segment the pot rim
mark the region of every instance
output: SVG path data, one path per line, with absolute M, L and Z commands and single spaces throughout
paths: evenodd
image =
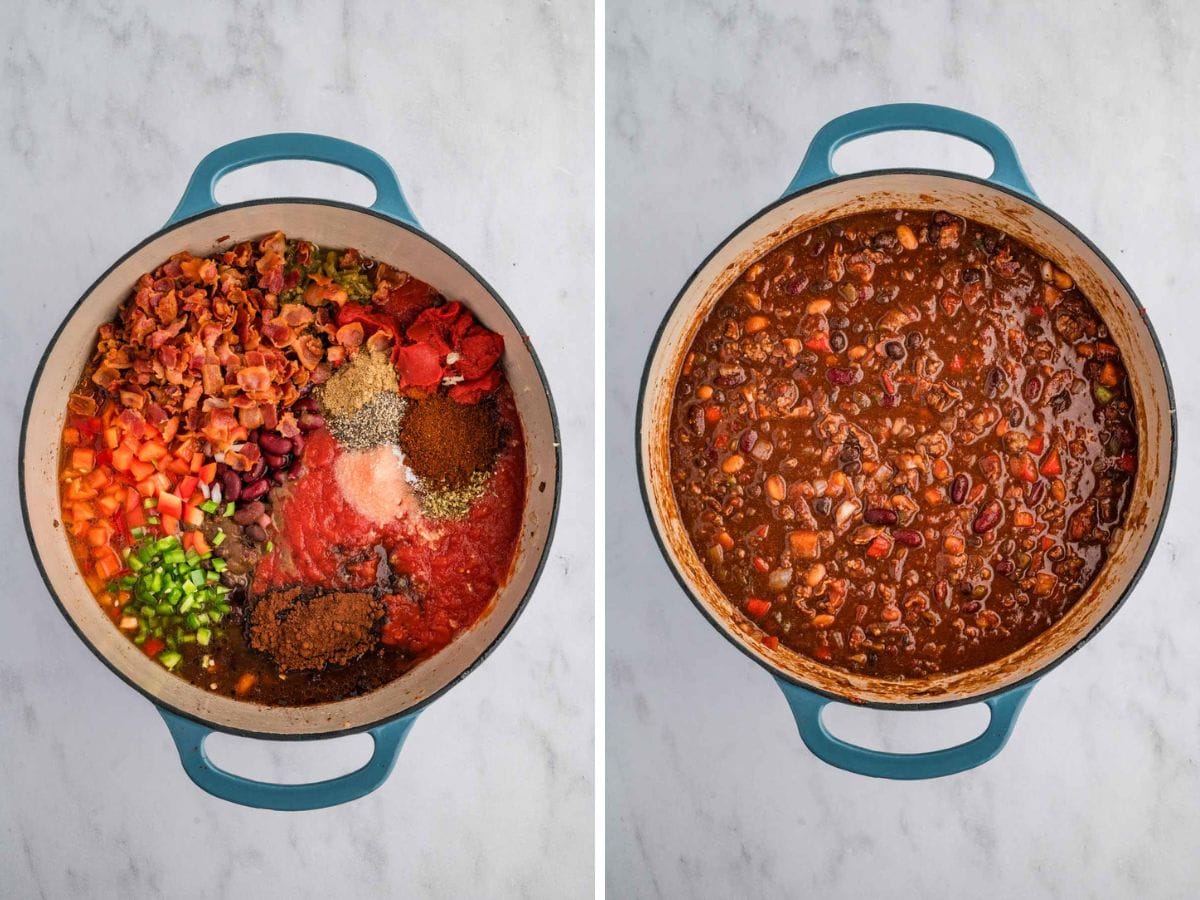
M 17 458 L 19 494 L 24 531 L 42 581 L 58 609 L 77 636 L 110 671 L 161 710 L 165 710 L 215 731 L 251 738 L 279 741 L 318 740 L 364 733 L 401 718 L 414 716 L 454 687 L 473 671 L 498 647 L 524 611 L 543 573 L 555 533 L 561 497 L 562 459 L 560 426 L 552 393 L 540 360 L 519 320 L 493 287 L 455 251 L 422 229 L 378 211 L 354 204 L 318 198 L 282 197 L 258 199 L 223 205 L 165 225 L 142 240 L 119 257 L 92 282 L 66 313 L 48 342 L 35 369 L 23 410 Z M 433 245 L 453 259 L 488 293 L 525 339 L 522 343 L 530 356 L 546 396 L 553 430 L 555 463 L 554 494 L 545 541 L 528 587 L 504 625 L 487 647 L 444 686 L 410 706 L 365 724 L 319 733 L 276 733 L 222 726 L 163 701 L 134 681 L 89 640 L 69 612 L 53 586 L 45 568 L 31 528 L 26 490 L 25 471 L 26 436 L 32 403 L 46 363 L 64 329 L 93 291 L 124 261 L 150 243 L 184 226 L 221 213 L 242 208 L 275 204 L 327 206 L 368 215 L 409 232 Z M 330 709 L 356 698 L 319 705 Z
M 979 703 L 1035 683 L 1082 648 L 1106 625 L 1134 591 L 1156 549 L 1171 505 L 1177 459 L 1178 435 L 1175 398 L 1169 369 L 1156 331 L 1140 300 L 1112 261 L 1077 227 L 1034 197 L 986 178 L 942 170 L 915 167 L 892 167 L 852 173 L 819 182 L 783 196 L 764 207 L 737 226 L 698 264 L 664 313 L 650 346 L 639 387 L 634 430 L 636 467 L 643 508 L 658 547 L 677 583 L 710 625 L 740 652 L 777 678 L 832 701 L 885 710 L 916 710 L 943 709 Z M 805 682 L 783 668 L 769 663 L 745 647 L 702 602 L 675 562 L 655 522 L 642 454 L 646 395 L 652 369 L 666 325 L 701 272 L 736 236 L 767 214 L 798 197 L 833 185 L 866 178 L 895 175 L 927 175 L 957 180 L 999 191 L 1056 220 L 1094 253 L 1129 295 L 1147 328 L 1165 379 L 1170 427 L 1169 469 L 1160 517 L 1145 554 L 1115 602 L 1080 639 L 1055 658 L 1011 684 L 959 699 L 897 703 L 864 700 L 828 691 Z

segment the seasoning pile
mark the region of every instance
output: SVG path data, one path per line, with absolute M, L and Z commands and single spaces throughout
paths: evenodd
M 332 592 L 304 598 L 300 587 L 266 594 L 256 603 L 249 619 L 250 646 L 270 655 L 281 670 L 321 670 L 330 665 L 343 665 L 361 656 L 379 644 L 378 625 L 384 614 L 383 604 L 376 596 L 366 593 Z
M 458 518 L 466 514 L 472 503 L 482 495 L 487 483 L 488 471 L 500 447 L 501 438 L 494 406 L 485 402 L 469 405 L 458 403 L 448 398 L 436 395 L 415 403 L 401 426 L 400 442 L 407 464 L 420 481 L 419 494 L 424 512 L 435 518 Z
M 320 393 L 320 401 L 325 412 L 328 427 L 340 444 L 348 450 L 364 450 L 372 447 L 396 442 L 400 422 L 405 413 L 407 401 L 398 394 L 398 382 L 396 372 L 387 355 L 379 351 L 360 351 L 338 370 L 323 387 Z

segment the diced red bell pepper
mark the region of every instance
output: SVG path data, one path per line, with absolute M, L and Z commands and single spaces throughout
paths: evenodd
M 1127 473 L 1132 474 L 1136 471 L 1137 463 L 1136 455 L 1126 454 L 1118 458 L 1117 463 L 1118 468 Z
M 164 491 L 158 494 L 158 509 L 164 516 L 171 516 L 177 519 L 182 516 L 183 508 L 183 504 L 180 497 L 176 494 L 166 491 Z
M 199 527 L 203 524 L 204 518 L 204 513 L 197 505 L 189 504 L 184 509 L 182 519 L 183 522 L 194 527 Z
M 812 351 L 829 353 L 833 351 L 830 343 L 829 332 L 821 331 L 815 334 L 804 341 L 805 347 Z
M 747 602 L 747 612 L 753 618 L 761 618 L 769 612 L 772 606 L 771 601 L 757 598 L 750 598 Z
M 157 637 L 150 637 L 141 646 L 142 651 L 149 657 L 154 658 L 166 648 L 165 642 L 161 639 Z
M 115 427 L 109 427 L 104 430 L 104 443 L 107 448 L 114 450 L 120 445 L 120 431 Z
M 1045 443 L 1043 434 L 1038 434 L 1029 440 L 1028 445 L 1029 452 L 1040 455 L 1043 452 Z
M 178 517 L 163 514 L 160 518 L 160 527 L 164 535 L 173 535 L 179 533 L 179 521 Z
M 180 480 L 176 488 L 176 492 L 182 500 L 189 500 L 195 491 L 199 483 L 199 478 L 194 475 L 188 475 Z
M 1031 455 L 1026 453 L 1010 458 L 1009 465 L 1010 471 L 1013 477 L 1018 478 L 1031 483 L 1037 481 L 1038 477 L 1038 470 Z
M 217 462 L 211 462 L 201 466 L 197 473 L 200 481 L 210 486 L 216 478 L 217 466 Z M 198 453 L 193 459 L 203 459 Z
M 138 481 L 142 481 L 151 477 L 155 472 L 155 466 L 151 463 L 135 458 L 130 462 L 129 469 L 130 474 Z
M 892 545 L 890 540 L 885 536 L 881 534 L 875 537 L 867 547 L 866 554 L 868 557 L 878 559 L 886 557 L 890 552 Z
M 1041 474 L 1047 477 L 1057 477 L 1061 475 L 1063 470 L 1059 453 L 1058 448 L 1052 448 L 1043 460 L 1039 468 Z
M 187 532 L 192 535 L 192 548 L 199 554 L 203 555 L 211 553 L 212 549 L 209 544 L 203 533 L 199 531 Z
M 123 568 L 122 564 L 118 557 L 109 549 L 107 554 L 95 560 L 94 570 L 97 575 L 106 580 L 109 580 L 117 576 Z
M 762 642 L 768 649 L 774 650 L 778 648 L 779 644 L 779 637 L 772 635 L 762 638 Z

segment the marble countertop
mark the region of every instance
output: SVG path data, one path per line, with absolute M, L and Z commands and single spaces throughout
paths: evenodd
M 1188 273 L 1200 224 L 1200 171 L 1191 158 L 1200 96 L 1200 11 L 1182 3 L 1121 3 L 1088 8 L 1010 4 L 755 4 L 733 10 L 672 0 L 654 6 L 619 0 L 607 7 L 607 510 L 607 878 L 611 895 L 625 897 L 1185 897 L 1200 887 L 1200 625 L 1191 579 L 1199 562 L 1200 481 L 1196 481 L 1200 311 Z M 789 182 L 813 133 L 829 119 L 856 108 L 904 99 L 958 106 L 994 120 L 1012 137 L 1032 183 L 1046 203 L 1082 229 L 1116 263 L 1147 307 L 1171 364 L 1178 402 L 1181 474 L 1159 549 L 1131 600 L 1091 643 L 1035 687 L 1008 747 L 981 770 L 932 782 L 896 783 L 856 777 L 823 765 L 803 748 L 782 695 L 767 674 L 729 646 L 684 597 L 653 546 L 632 472 L 633 416 L 639 375 L 658 319 L 697 264 L 737 225 L 776 198 Z M 912 714 L 840 709 L 828 717 L 835 732 L 887 750 L 933 749 L 966 739 L 983 727 L 982 707 Z M 988 173 L 985 155 L 948 138 L 904 135 L 869 139 L 842 152 L 841 170 L 910 164 Z
M 4 89 L 0 91 L 0 347 L 0 568 L 5 578 L 0 647 L 0 896 L 40 897 L 577 897 L 591 894 L 593 882 L 593 425 L 593 12 L 588 2 L 476 5 L 470 15 L 439 2 L 206 4 L 202 16 L 189 4 L 21 4 L 7 8 L 0 29 Z M 250 810 L 210 798 L 187 781 L 164 726 L 152 707 L 95 659 L 58 614 L 36 571 L 19 518 L 16 453 L 21 411 L 35 364 L 62 316 L 109 263 L 165 222 L 202 154 L 233 139 L 281 129 L 331 133 L 368 145 L 392 162 L 422 223 L 485 276 L 523 320 L 554 387 L 564 442 L 563 516 L 540 587 L 513 631 L 484 665 L 420 716 L 391 778 L 372 796 L 340 808 L 296 815 Z M 361 736 L 322 743 L 277 745 L 228 737 L 209 742 L 219 762 L 247 776 L 302 781 L 346 772 L 365 760 L 371 741 Z M 221 201 L 293 194 L 371 202 L 372 191 L 359 177 L 314 164 L 286 163 L 237 173 L 217 191 Z

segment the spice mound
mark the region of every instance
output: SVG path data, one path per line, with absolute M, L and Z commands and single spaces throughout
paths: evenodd
M 418 477 L 457 487 L 470 483 L 472 475 L 491 466 L 499 449 L 500 437 L 496 413 L 492 403 L 462 404 L 443 396 L 435 395 L 415 403 L 408 412 L 401 426 L 400 445 L 410 468 Z
M 301 588 L 266 593 L 255 606 L 249 620 L 249 640 L 252 647 L 271 656 L 281 670 L 322 670 L 328 665 L 342 665 L 362 655 L 378 645 L 377 627 L 385 612 L 383 603 L 371 594 L 336 592 L 303 598 Z
M 358 352 L 328 380 L 321 392 L 321 402 L 328 413 L 341 419 L 351 416 L 375 396 L 385 392 L 398 393 L 398 382 L 396 372 L 387 355 L 379 351 Z

